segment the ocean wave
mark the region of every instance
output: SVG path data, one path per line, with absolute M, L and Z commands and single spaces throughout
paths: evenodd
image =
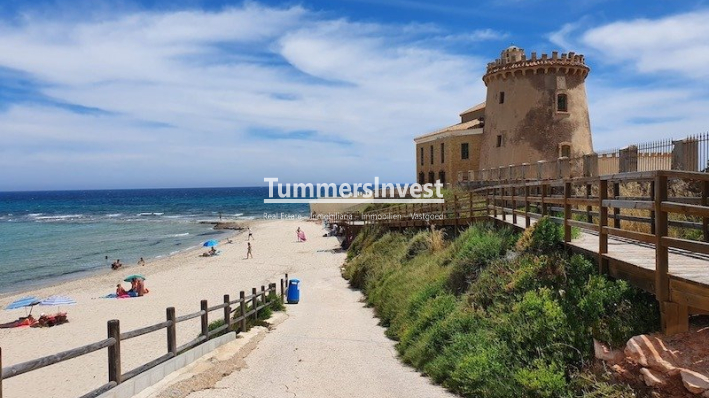
M 181 233 L 169 235 L 169 237 L 181 237 L 190 235 L 191 234 L 187 232 L 185 233 Z
M 41 216 L 45 213 L 31 213 L 27 215 L 29 216 L 27 217 L 37 218 L 35 217 Z
M 71 214 L 69 215 L 65 215 L 43 216 L 39 216 L 33 217 L 37 220 L 42 221 L 59 221 L 68 220 L 79 219 L 84 218 L 84 215 L 80 214 Z
M 106 215 L 106 217 L 111 218 L 115 218 L 119 217 L 123 215 L 122 213 L 114 213 Z
M 244 213 L 235 213 L 236 214 L 232 215 L 236 217 L 243 216 Z
M 155 217 L 164 215 L 164 213 L 160 212 L 146 212 L 142 213 L 138 213 L 137 216 L 155 216 Z

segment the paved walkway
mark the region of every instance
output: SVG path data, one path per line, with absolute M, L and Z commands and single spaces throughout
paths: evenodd
M 244 359 L 238 369 L 216 383 L 213 388 L 190 393 L 189 398 L 248 397 L 290 398 L 294 397 L 323 398 L 348 397 L 403 397 L 422 398 L 455 397 L 442 388 L 431 384 L 429 380 L 399 361 L 393 342 L 386 337 L 371 309 L 364 306 L 362 293 L 349 288 L 347 283 L 340 275 L 339 267 L 345 255 L 322 252 L 318 255 L 334 257 L 331 265 L 317 269 L 309 268 L 291 276 L 301 280 L 301 303 L 287 306 L 288 318 L 264 337 Z

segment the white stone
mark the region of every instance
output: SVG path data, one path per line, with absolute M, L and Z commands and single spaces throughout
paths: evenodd
M 611 350 L 609 347 L 593 338 L 594 345 L 594 349 L 595 357 L 608 363 L 612 365 L 619 363 L 623 361 L 625 357 L 624 353 L 618 350 Z
M 640 372 L 644 381 L 647 386 L 654 387 L 660 387 L 666 384 L 667 379 L 665 375 L 658 371 L 653 370 L 648 368 L 641 368 Z
M 709 390 L 709 377 L 699 373 L 686 369 L 681 369 L 680 374 L 684 385 L 687 390 L 695 394 L 699 394 Z

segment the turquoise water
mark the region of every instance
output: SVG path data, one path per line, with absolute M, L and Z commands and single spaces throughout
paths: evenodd
M 233 231 L 212 230 L 212 225 L 199 222 L 219 220 L 220 214 L 224 221 L 248 220 L 262 217 L 264 212 L 285 212 L 307 216 L 308 206 L 301 204 L 264 204 L 263 200 L 268 194 L 268 188 L 212 188 L 202 189 L 111 190 L 93 191 L 0 192 L 0 293 L 16 291 L 66 278 L 73 278 L 89 272 L 109 268 L 110 263 L 119 258 L 123 264 L 135 264 L 141 256 L 148 260 L 170 255 L 199 246 L 206 240 L 222 238 Z

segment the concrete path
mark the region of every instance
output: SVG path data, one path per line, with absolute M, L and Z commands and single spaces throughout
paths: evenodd
M 188 398 L 249 397 L 289 398 L 296 397 L 358 397 L 411 397 L 416 398 L 455 397 L 441 387 L 432 385 L 429 380 L 399 361 L 392 341 L 385 337 L 383 328 L 378 326 L 372 310 L 364 307 L 362 294 L 349 288 L 347 282 L 341 277 L 337 264 L 341 264 L 344 258 L 343 254 L 317 253 L 324 256 L 333 256 L 332 266 L 304 270 L 293 276 L 302 280 L 300 304 L 287 306 L 288 318 L 267 335 L 245 358 L 238 370 L 225 377 L 212 388 L 191 393 Z

